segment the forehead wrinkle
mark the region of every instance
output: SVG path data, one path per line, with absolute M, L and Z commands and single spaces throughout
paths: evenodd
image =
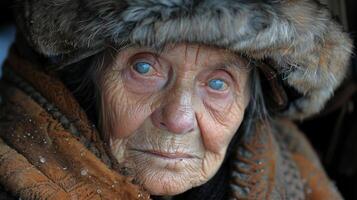
M 188 50 L 188 44 L 185 44 L 185 52 L 184 65 L 185 66 L 186 65 Z
M 184 71 L 192 71 L 197 68 L 197 67 L 199 64 L 199 55 L 201 51 L 201 45 L 184 44 L 185 46 L 184 60 L 183 65 L 182 67 Z
M 196 51 L 195 58 L 195 65 L 199 64 L 196 62 L 198 62 L 198 58 L 201 46 L 202 45 L 198 45 L 198 47 Z

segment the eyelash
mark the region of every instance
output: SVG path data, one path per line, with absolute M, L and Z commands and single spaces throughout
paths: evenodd
M 218 68 L 218 69 L 213 70 L 212 73 L 213 75 L 208 76 L 207 80 L 218 79 L 222 80 L 229 85 L 231 85 L 232 80 L 235 81 L 233 80 L 235 80 L 230 72 L 225 69 Z M 217 73 L 220 73 L 218 74 L 217 76 Z M 220 74 L 222 74 L 223 75 L 219 75 Z M 233 79 L 231 80 L 229 79 Z

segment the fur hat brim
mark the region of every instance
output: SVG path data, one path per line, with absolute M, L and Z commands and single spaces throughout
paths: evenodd
M 352 43 L 350 39 L 332 19 L 326 7 L 313 0 L 256 0 L 252 1 L 234 0 L 123 0 L 39 0 L 35 1 L 22 0 L 16 8 L 18 25 L 20 30 L 35 50 L 47 56 L 59 55 L 63 57 L 77 55 L 83 52 L 94 52 L 110 46 L 118 46 L 130 43 L 153 46 L 159 46 L 168 43 L 174 43 L 187 42 L 213 45 L 241 53 L 253 59 L 261 60 L 268 59 L 285 83 L 301 93 L 302 97 L 294 100 L 283 113 L 292 118 L 303 118 L 311 115 L 321 110 L 326 101 L 332 96 L 333 92 L 342 81 L 348 71 L 348 63 L 352 47 Z

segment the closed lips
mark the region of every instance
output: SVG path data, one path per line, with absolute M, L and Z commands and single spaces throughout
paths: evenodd
M 190 158 L 194 158 L 197 156 L 193 156 L 189 154 L 181 152 L 173 152 L 175 153 L 159 151 L 151 150 L 147 150 L 133 149 L 133 150 L 141 152 L 150 154 L 156 156 L 162 157 L 170 159 L 175 159 Z

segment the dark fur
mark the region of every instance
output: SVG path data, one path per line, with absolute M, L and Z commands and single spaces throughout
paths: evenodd
M 213 45 L 244 54 L 253 59 L 269 59 L 273 61 L 274 68 L 281 73 L 285 82 L 294 88 L 304 96 L 291 103 L 285 114 L 293 118 L 302 118 L 313 114 L 319 111 L 345 76 L 352 47 L 350 39 L 332 19 L 327 9 L 316 1 L 310 0 L 165 0 L 25 0 L 19 1 L 16 8 L 18 25 L 30 43 L 38 52 L 48 56 L 57 55 L 66 56 L 86 52 L 90 54 L 109 46 L 119 46 L 129 43 L 135 43 L 143 45 L 160 46 L 166 43 L 189 42 Z

